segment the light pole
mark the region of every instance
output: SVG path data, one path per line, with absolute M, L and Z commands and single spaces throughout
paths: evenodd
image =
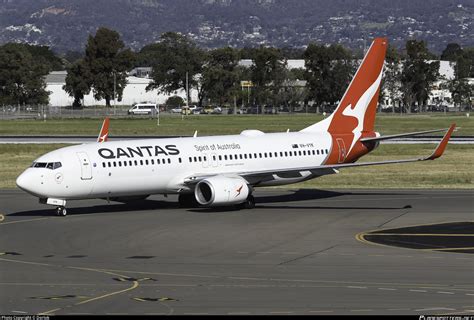
M 116 74 L 114 70 L 113 72 L 114 88 L 114 117 L 116 114 Z

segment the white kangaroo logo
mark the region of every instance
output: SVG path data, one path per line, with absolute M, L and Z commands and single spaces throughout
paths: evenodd
M 365 115 L 367 108 L 370 102 L 373 98 L 376 93 L 381 81 L 382 77 L 382 70 L 374 83 L 369 87 L 359 99 L 353 109 L 351 103 L 343 110 L 342 114 L 346 116 L 354 117 L 358 123 L 354 130 L 352 131 L 354 135 L 352 143 L 347 154 L 348 156 L 356 142 L 360 137 L 363 126 Z

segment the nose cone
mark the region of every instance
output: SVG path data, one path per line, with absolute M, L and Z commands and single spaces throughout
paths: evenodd
M 33 194 L 32 189 L 32 182 L 31 175 L 27 172 L 28 170 L 24 172 L 19 176 L 18 177 L 16 181 L 16 185 L 21 189 L 29 193 Z

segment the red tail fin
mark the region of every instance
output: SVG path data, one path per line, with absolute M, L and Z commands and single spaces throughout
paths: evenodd
M 98 137 L 97 142 L 105 142 L 108 140 L 109 126 L 109 119 L 110 118 L 106 117 L 103 122 L 100 132 Z
M 348 134 L 353 133 L 360 136 L 360 132 L 369 132 L 373 131 L 376 111 L 386 50 L 388 43 L 386 38 L 376 38 L 372 43 L 367 53 L 334 113 L 326 119 L 320 122 L 302 130 L 303 132 L 322 131 L 327 131 L 333 134 Z

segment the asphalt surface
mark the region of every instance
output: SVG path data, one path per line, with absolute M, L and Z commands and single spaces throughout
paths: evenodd
M 453 234 L 442 225 L 464 225 L 461 233 L 465 238 L 474 236 L 469 226 L 473 219 L 474 190 L 455 191 L 425 190 L 356 191 L 274 190 L 256 192 L 256 209 L 242 211 L 215 209 L 179 209 L 173 197 L 156 196 L 136 204 L 108 203 L 102 200 L 78 201 L 68 204 L 68 217 L 53 217 L 53 207 L 38 204 L 36 199 L 20 191 L 0 191 L 0 314 L 24 315 L 29 314 L 247 314 L 282 315 L 300 314 L 317 315 L 347 314 L 356 315 L 391 314 L 474 314 L 474 255 L 467 252 L 448 252 L 444 250 L 455 243 L 438 241 L 434 247 L 419 249 L 404 248 L 372 243 L 365 236 L 369 234 L 396 233 L 425 234 L 426 230 L 421 225 L 441 224 L 428 233 Z

